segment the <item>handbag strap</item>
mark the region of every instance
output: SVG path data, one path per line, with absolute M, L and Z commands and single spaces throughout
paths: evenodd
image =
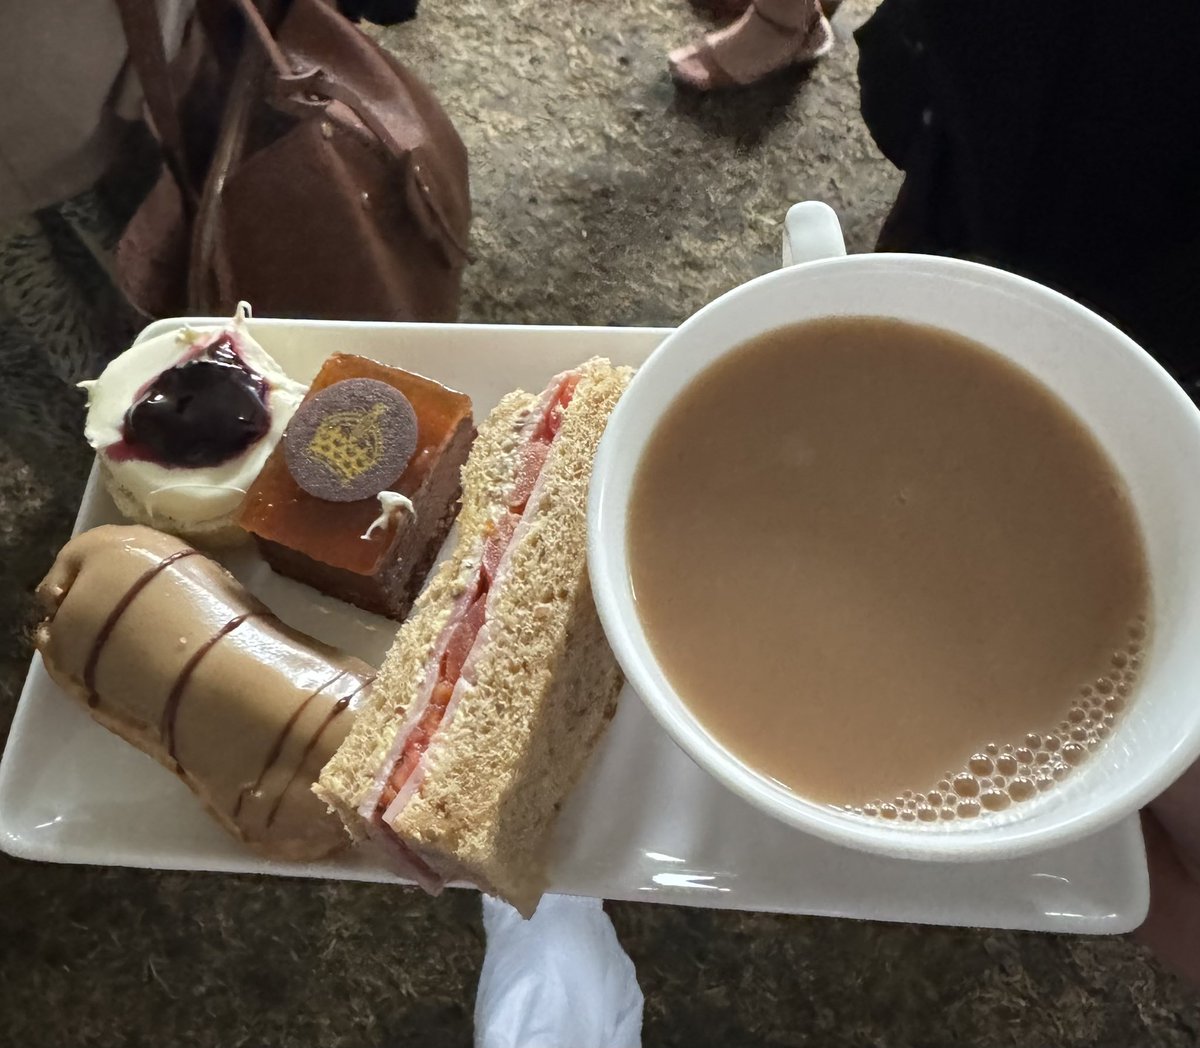
M 186 206 L 190 206 L 195 198 L 187 166 L 182 128 L 163 37 L 163 31 L 156 0 L 116 0 L 128 48 L 130 61 L 137 76 L 168 166 L 182 191 Z
M 220 130 L 197 207 L 192 231 L 188 270 L 188 303 L 200 312 L 216 312 L 218 303 L 224 304 L 234 300 L 234 280 L 220 211 L 221 197 L 226 179 L 242 157 L 254 99 L 254 88 L 263 73 L 264 58 L 260 49 L 244 46 L 229 74 L 230 86 L 221 120 Z

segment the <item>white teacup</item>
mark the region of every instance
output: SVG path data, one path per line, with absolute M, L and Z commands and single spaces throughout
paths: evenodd
M 1148 354 L 1109 323 L 1078 303 L 1031 281 L 986 266 L 947 258 L 904 254 L 846 255 L 838 218 L 826 205 L 809 202 L 792 207 L 785 222 L 784 268 L 732 290 L 696 313 L 667 338 L 639 371 L 611 418 L 596 459 L 589 506 L 589 565 L 596 602 L 612 648 L 636 691 L 675 741 L 699 764 L 742 797 L 785 822 L 840 844 L 892 856 L 934 860 L 968 860 L 1022 855 L 1090 834 L 1147 804 L 1200 755 L 1200 414 L 1174 381 Z M 838 314 L 884 316 L 945 328 L 998 350 L 1054 390 L 1094 433 L 1124 478 L 1143 530 L 1153 585 L 1152 634 L 1138 694 L 1112 738 L 1057 788 L 999 814 L 945 823 L 891 824 L 854 815 L 798 796 L 743 762 L 709 734 L 676 691 L 654 656 L 635 609 L 627 556 L 627 512 L 632 482 L 648 439 L 666 409 L 699 372 L 750 338 L 786 324 Z M 719 566 L 713 576 L 713 599 L 721 599 Z

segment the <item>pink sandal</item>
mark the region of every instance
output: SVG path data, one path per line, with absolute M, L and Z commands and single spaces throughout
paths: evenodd
M 753 0 L 739 20 L 729 27 L 716 33 L 709 34 L 696 44 L 676 50 L 669 55 L 668 62 L 672 77 L 680 84 L 698 91 L 706 91 L 749 85 L 770 74 L 791 66 L 811 63 L 828 54 L 832 48 L 834 40 L 832 29 L 822 10 L 818 6 L 808 27 L 803 31 L 765 14 Z M 737 36 L 751 20 L 757 20 L 782 37 L 794 41 L 794 45 L 755 68 L 739 73 L 730 69 L 721 61 L 721 45 Z

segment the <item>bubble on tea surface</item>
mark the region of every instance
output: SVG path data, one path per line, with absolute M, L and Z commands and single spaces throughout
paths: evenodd
M 1032 763 L 1034 759 L 1034 751 L 1025 745 L 1016 749 L 1014 755 L 1021 765 L 1028 765 Z
M 899 810 L 892 804 L 884 803 L 879 806 L 879 811 L 880 817 L 890 820 L 894 820 L 898 818 L 899 814 Z
M 916 820 L 916 811 L 906 808 L 900 812 L 900 820 L 912 822 Z
M 955 810 L 955 814 L 960 818 L 973 818 L 978 816 L 981 812 L 981 808 L 978 801 L 970 800 L 963 800 L 958 803 Z
M 1116 692 L 1117 695 L 1123 698 L 1128 696 L 1132 690 L 1131 683 L 1123 681 L 1117 685 Z
M 951 775 L 948 773 L 944 778 L 937 783 L 937 788 L 940 792 L 945 793 L 951 791 Z
M 1012 802 L 1010 796 L 1005 790 L 999 789 L 991 789 L 984 792 L 980 798 L 980 803 L 983 808 L 989 811 L 999 811 L 1008 808 Z
M 1042 736 L 1037 733 L 1028 733 L 1024 739 L 1024 745 L 1033 751 L 1040 749 L 1043 742 Z
M 939 810 L 939 818 L 945 821 L 949 821 L 955 819 L 955 812 L 954 808 L 944 807 Z
M 922 805 L 917 808 L 916 814 L 919 821 L 926 822 L 935 822 L 938 818 L 938 811 L 934 808 L 927 805 Z
M 932 807 L 940 807 L 943 803 L 943 796 L 941 791 L 931 791 L 927 796 L 927 804 Z
M 875 817 L 879 815 L 879 806 L 873 803 L 869 803 L 860 808 L 860 813 L 869 817 Z
M 994 743 L 990 743 L 984 748 L 987 754 L 994 757 L 999 753 L 999 747 Z
M 1034 781 L 1028 778 L 1022 777 L 1013 780 L 1008 786 L 1008 793 L 1014 802 L 1021 802 L 1029 799 L 1036 794 L 1036 787 Z
M 980 776 L 986 776 L 991 774 L 994 769 L 995 765 L 992 758 L 985 753 L 976 753 L 968 760 L 968 768 L 971 773 Z
M 1073 706 L 1068 713 L 1067 720 L 1072 725 L 1082 722 L 1086 717 L 1086 709 L 1080 706 Z
M 1007 777 L 1016 774 L 1019 768 L 1019 762 L 1015 755 L 1010 753 L 1002 754 L 996 762 L 996 767 L 999 772 Z
M 1055 779 L 1049 775 L 1040 775 L 1033 780 L 1035 785 L 1038 790 L 1043 792 L 1048 790 L 1055 785 Z
M 1124 669 L 1128 664 L 1129 659 L 1127 653 L 1122 651 L 1117 651 L 1112 654 L 1110 662 L 1115 669 Z
M 1138 642 L 1144 640 L 1146 636 L 1146 628 L 1144 622 L 1135 622 L 1128 627 L 1128 634 L 1132 641 Z
M 953 786 L 954 791 L 959 797 L 970 798 L 976 797 L 980 791 L 979 782 L 970 774 L 964 773 L 954 777 Z
M 1044 740 L 1043 747 L 1046 752 L 1052 754 L 1058 751 L 1061 744 L 1059 739 L 1055 736 L 1051 735 Z
M 1098 693 L 1102 695 L 1111 694 L 1114 688 L 1114 682 L 1109 676 L 1102 676 L 1097 679 L 1095 683 L 1095 688 Z
M 1043 750 L 1036 753 L 1034 759 L 1034 766 L 1042 766 L 1047 764 L 1051 761 L 1051 756 L 1049 752 Z
M 1080 696 L 1084 698 L 1090 697 L 1093 693 L 1094 690 L 1091 684 L 1085 684 L 1080 687 L 1079 692 Z
M 1086 750 L 1080 742 L 1076 741 L 1072 741 L 1063 747 L 1063 755 L 1064 759 L 1069 766 L 1076 766 L 1082 762 L 1086 755 Z

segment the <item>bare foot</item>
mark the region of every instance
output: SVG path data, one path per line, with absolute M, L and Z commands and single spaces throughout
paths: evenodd
M 804 3 L 795 5 L 807 20 L 803 25 L 793 25 L 767 12 L 765 0 L 757 0 L 732 25 L 707 36 L 698 43 L 672 52 L 668 57 L 671 74 L 679 83 L 701 91 L 753 83 L 764 76 L 791 65 L 815 61 L 829 52 L 833 44 L 833 33 L 828 21 L 817 6 Z

